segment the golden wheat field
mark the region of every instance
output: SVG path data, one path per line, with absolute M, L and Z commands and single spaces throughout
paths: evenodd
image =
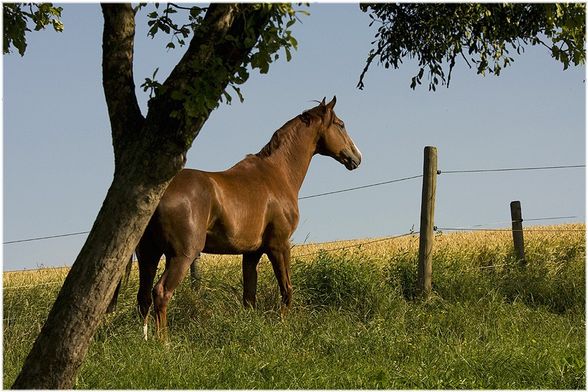
M 493 260 L 483 257 L 487 255 L 502 260 L 512 251 L 512 234 L 508 228 L 490 231 L 436 232 L 433 259 L 439 255 L 448 256 L 461 264 L 463 268 L 476 268 L 480 267 L 499 268 L 503 266 L 504 262 L 496 264 Z M 322 252 L 339 254 L 368 256 L 371 262 L 385 261 L 400 255 L 414 255 L 418 254 L 419 233 L 400 236 L 333 241 L 323 243 L 293 244 L 291 254 L 293 264 L 314 258 Z M 528 258 L 547 256 L 551 257 L 558 250 L 564 250 L 567 244 L 585 240 L 585 223 L 545 226 L 533 226 L 525 229 L 525 250 Z M 69 267 L 59 267 L 7 272 L 3 273 L 3 288 L 9 290 L 44 285 L 48 287 L 61 285 L 69 270 Z M 241 262 L 241 255 L 219 255 L 203 254 L 200 261 L 200 267 L 206 269 L 218 266 L 232 266 Z M 134 262 L 132 275 L 137 276 L 137 266 Z M 264 254 L 261 262 L 269 262 Z M 164 266 L 161 262 L 160 269 Z

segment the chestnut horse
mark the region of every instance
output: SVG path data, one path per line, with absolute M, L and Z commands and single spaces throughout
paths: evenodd
M 147 338 L 148 311 L 153 302 L 158 337 L 167 336 L 167 307 L 173 292 L 186 275 L 191 264 L 197 261 L 201 253 L 226 254 L 242 254 L 243 290 L 243 306 L 256 307 L 257 266 L 263 253 L 267 254 L 277 279 L 281 295 L 282 312 L 290 307 L 292 295 L 290 276 L 290 239 L 299 221 L 298 193 L 313 157 L 316 153 L 333 157 L 351 171 L 361 163 L 361 154 L 347 133 L 344 124 L 333 111 L 336 101 L 335 96 L 331 102 L 325 104 L 325 99 L 317 106 L 295 117 L 275 132 L 269 142 L 257 154 L 249 155 L 226 171 L 212 172 L 184 169 L 176 175 L 165 192 L 136 249 L 141 284 L 137 295 L 139 311 L 144 320 L 144 337 Z M 162 255 L 167 256 L 165 270 L 152 290 L 157 267 Z

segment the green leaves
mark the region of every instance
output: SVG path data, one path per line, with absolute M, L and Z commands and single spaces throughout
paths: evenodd
M 572 64 L 577 65 L 585 63 L 585 4 L 579 4 L 425 4 L 360 4 L 363 12 L 368 12 L 373 24 L 379 26 L 358 85 L 360 89 L 364 87 L 363 79 L 373 61 L 377 60 L 386 68 L 398 68 L 405 57 L 418 60 L 419 72 L 411 80 L 411 89 L 421 84 L 426 73 L 429 89 L 434 91 L 439 84 L 449 86 L 452 72 L 457 60 L 463 59 L 467 65 L 481 75 L 491 74 L 500 75 L 501 71 L 515 60 L 510 54 L 511 49 L 521 54 L 527 45 L 543 45 L 548 49 L 551 56 L 562 63 L 565 70 Z M 551 45 L 544 43 L 545 38 L 551 40 Z
M 552 57 L 562 63 L 564 71 L 572 64 L 576 66 L 580 64 L 584 64 L 586 59 L 586 53 L 584 49 L 585 37 L 585 4 L 581 3 L 563 3 L 559 4 L 545 4 L 546 20 L 546 30 L 545 34 L 552 39 L 551 52 Z
M 182 84 L 182 91 L 171 91 L 170 96 L 173 100 L 182 102 L 184 111 L 174 111 L 173 118 L 186 116 L 185 120 L 206 116 L 221 103 L 231 104 L 235 96 L 242 102 L 244 98 L 240 87 L 248 80 L 251 70 L 258 70 L 262 74 L 268 73 L 271 64 L 279 59 L 280 54 L 284 54 L 287 61 L 292 60 L 292 50 L 298 48 L 298 42 L 292 35 L 292 28 L 299 20 L 299 15 L 308 15 L 307 11 L 295 10 L 291 4 L 263 3 L 237 6 L 239 14 L 236 18 L 240 27 L 238 32 L 227 31 L 215 38 L 214 44 L 201 46 L 199 59 L 188 64 L 189 72 L 194 77 Z M 147 13 L 149 31 L 148 35 L 152 37 L 161 32 L 170 35 L 170 40 L 165 47 L 172 49 L 185 44 L 185 40 L 194 33 L 193 39 L 211 38 L 208 32 L 201 29 L 207 13 L 213 8 L 185 7 L 170 3 L 163 7 L 156 3 L 153 9 Z M 237 48 L 246 54 L 240 65 L 228 67 L 226 54 L 221 48 Z M 150 97 L 156 97 L 163 87 L 155 80 L 155 72 L 152 78 L 147 78 L 141 86 L 146 91 L 150 90 Z M 181 24 L 176 20 L 188 16 L 188 23 Z M 206 79 L 198 76 L 203 74 L 207 75 Z
M 37 4 L 31 3 L 5 3 L 3 6 L 3 54 L 11 53 L 11 47 L 16 48 L 21 56 L 24 56 L 27 46 L 26 37 L 26 33 L 31 31 L 29 23 L 34 24 L 34 30 L 38 31 L 50 25 L 57 32 L 62 32 L 64 27 L 60 20 L 62 9 L 61 7 L 55 7 L 50 3 L 41 3 Z
M 294 10 L 290 4 L 260 4 L 259 7 L 266 7 L 271 16 L 266 26 L 262 31 L 261 35 L 255 46 L 253 51 L 249 59 L 249 63 L 253 69 L 259 69 L 260 73 L 264 74 L 268 72 L 271 63 L 279 58 L 278 50 L 283 49 L 288 62 L 292 59 L 291 49 L 297 49 L 298 42 L 292 35 L 291 27 L 299 20 L 298 14 L 308 15 L 308 12 L 300 10 Z
M 237 94 L 240 101 L 244 100 L 240 90 L 241 89 L 235 86 L 245 83 L 249 76 L 248 68 L 254 69 L 258 69 L 261 74 L 265 74 L 269 72 L 270 65 L 279 59 L 279 52 L 283 49 L 287 61 L 291 61 L 292 57 L 292 49 L 296 50 L 298 46 L 297 40 L 293 37 L 291 28 L 296 22 L 300 21 L 299 15 L 310 15 L 306 10 L 295 10 L 291 4 L 279 4 L 263 3 L 254 5 L 255 8 L 265 11 L 269 14 L 269 19 L 256 40 L 252 25 L 246 30 L 247 36 L 243 41 L 244 46 L 252 48 L 246 59 L 237 70 L 230 80 L 229 85 Z M 231 100 L 230 95 L 225 91 L 225 101 L 230 104 Z
M 161 31 L 166 34 L 171 34 L 170 41 L 166 44 L 166 48 L 171 49 L 175 49 L 177 44 L 181 47 L 185 45 L 185 40 L 203 20 L 203 13 L 208 9 L 204 7 L 195 6 L 189 7 L 172 3 L 168 3 L 164 9 L 160 13 L 159 8 L 159 3 L 153 3 L 155 9 L 147 14 L 149 30 L 147 35 L 153 38 Z M 183 11 L 180 15 L 188 17 L 184 24 L 179 24 L 173 19 L 172 15 L 177 14 L 178 10 Z M 185 11 L 189 11 L 187 14 Z
M 32 20 L 35 24 L 35 30 L 37 31 L 43 29 L 48 25 L 52 25 L 55 31 L 59 32 L 63 32 L 63 25 L 59 18 L 61 17 L 62 7 L 55 7 L 50 3 L 33 4 L 38 9 L 31 14 L 29 13 Z M 32 5 L 31 10 L 32 12 Z
M 151 78 L 146 78 L 144 82 L 140 87 L 142 87 L 145 92 L 149 90 L 149 94 L 150 98 L 154 97 L 159 89 L 161 88 L 161 84 L 155 80 L 156 75 L 159 69 L 160 68 L 156 68 Z

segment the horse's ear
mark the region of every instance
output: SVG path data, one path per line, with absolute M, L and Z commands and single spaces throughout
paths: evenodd
M 334 107 L 336 103 L 336 96 L 334 96 L 332 100 L 327 105 L 327 109 L 332 110 Z
M 326 97 L 324 97 L 322 101 L 320 103 L 321 106 L 325 106 L 326 105 L 325 100 L 326 102 Z

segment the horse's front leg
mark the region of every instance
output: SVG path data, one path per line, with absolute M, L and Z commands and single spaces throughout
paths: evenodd
M 257 252 L 255 253 L 249 253 L 243 254 L 242 268 L 243 272 L 243 303 L 244 307 L 256 308 L 256 298 L 257 276 L 257 267 L 262 254 Z
M 290 279 L 290 246 L 289 242 L 287 242 L 278 246 L 271 247 L 267 253 L 272 265 L 279 287 L 282 299 L 281 306 L 281 314 L 284 315 L 291 306 L 292 294 L 292 287 Z

